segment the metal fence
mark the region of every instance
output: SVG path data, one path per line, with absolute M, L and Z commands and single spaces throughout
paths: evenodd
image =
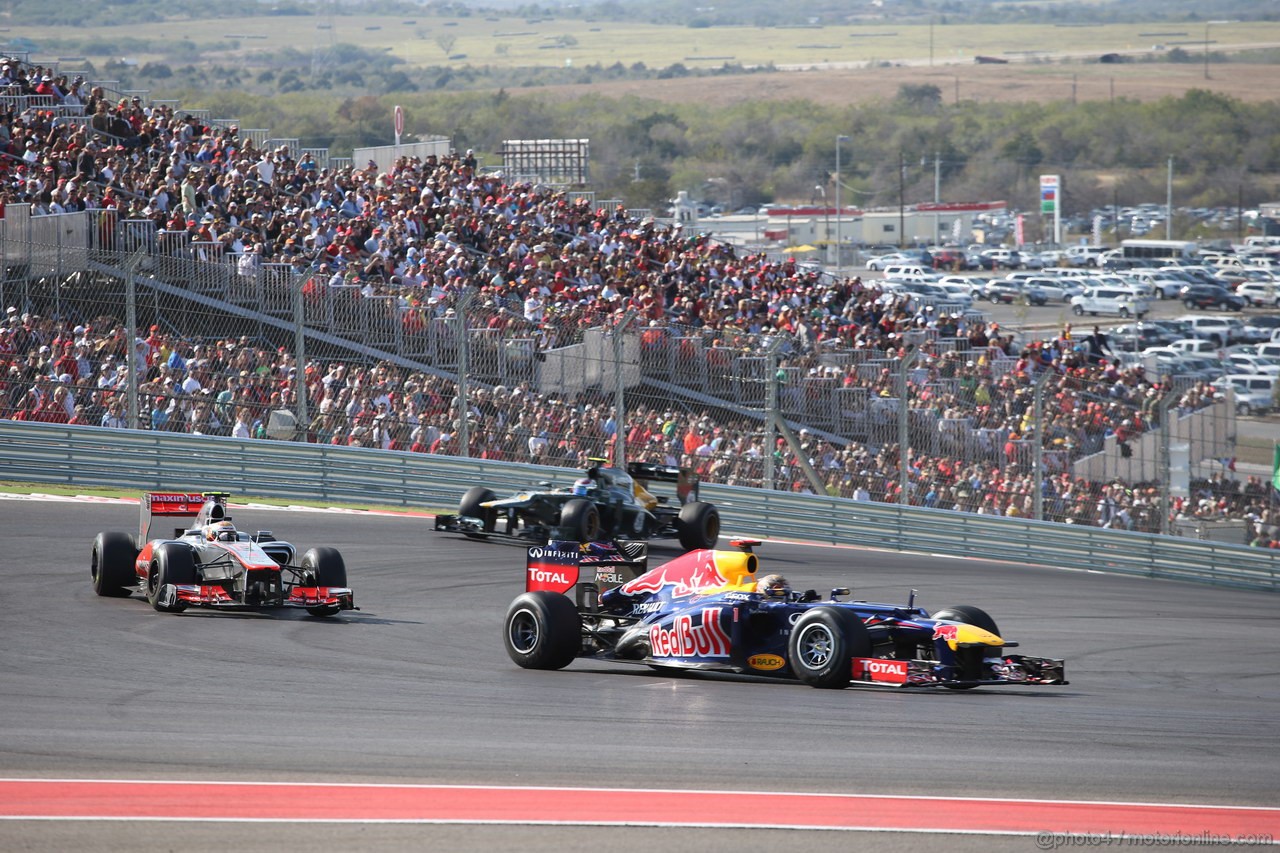
M 4 259 L 0 304 L 34 319 L 16 322 L 0 417 L 56 421 L 55 398 L 77 425 L 131 425 L 143 430 L 255 437 L 576 467 L 597 456 L 692 465 L 706 482 L 1002 516 L 1161 532 L 1174 522 L 1252 516 L 1261 528 L 1280 522 L 1266 492 L 1229 476 L 1235 430 L 1232 410 L 1195 385 L 1165 382 L 1157 392 L 1132 380 L 1040 371 L 970 339 L 964 326 L 911 328 L 891 351 L 791 333 L 765 334 L 681 325 L 660 310 L 610 311 L 608 305 L 556 295 L 531 302 L 436 283 L 363 280 L 297 265 L 261 263 L 251 254 L 104 211 L 35 218 L 14 204 L 0 225 Z M 459 270 L 466 276 L 486 261 L 473 257 Z
M 400 454 L 362 448 L 190 436 L 127 430 L 108 431 L 54 424 L 26 424 L 0 420 L 0 461 L 7 476 L 22 481 L 68 485 L 96 485 L 138 489 L 224 490 L 240 495 L 405 507 L 450 508 L 467 488 L 479 482 L 501 491 L 517 489 L 555 475 L 555 468 L 424 454 Z M 703 489 L 703 497 L 718 504 L 728 531 L 756 536 L 859 545 L 903 551 L 995 559 L 1270 591 L 1280 591 L 1280 551 L 1087 527 L 956 513 L 820 496 L 710 485 Z

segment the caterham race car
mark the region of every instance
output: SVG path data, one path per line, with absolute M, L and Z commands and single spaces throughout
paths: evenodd
M 461 499 L 458 513 L 436 515 L 435 530 L 460 533 L 475 538 L 490 538 L 541 544 L 551 541 L 573 539 L 582 542 L 676 538 L 686 550 L 715 547 L 720 531 L 720 517 L 715 505 L 698 500 L 699 475 L 689 468 L 631 461 L 624 469 L 609 466 L 603 459 L 594 461 L 570 487 L 553 488 L 550 482 L 503 499 L 484 486 L 473 487 Z M 673 495 L 654 495 L 649 489 L 659 483 L 674 485 Z
M 238 532 L 227 510 L 228 493 L 151 493 L 142 495 L 138 537 L 122 532 L 99 532 L 92 546 L 90 573 L 95 594 L 106 597 L 126 597 L 136 592 L 142 593 L 157 611 L 175 613 L 192 606 L 229 610 L 255 610 L 284 607 L 302 607 L 314 616 L 329 616 L 355 608 L 352 590 L 347 587 L 346 566 L 338 550 L 320 546 L 306 551 L 299 562 L 294 545 L 274 538 L 270 531 Z M 156 518 L 193 520 L 192 524 L 174 528 L 172 538 L 149 539 L 152 520 Z
M 905 688 L 942 687 L 957 689 L 1002 685 L 1066 685 L 1063 660 L 1011 654 L 992 617 L 970 605 L 952 606 L 930 613 L 914 604 L 914 590 L 905 606 L 842 599 L 850 590 L 837 587 L 825 601 L 814 591 L 794 592 L 776 575 L 757 579 L 759 564 L 754 540 L 735 540 L 735 550 L 696 550 L 649 570 L 646 544 L 556 542 L 528 549 L 525 591 L 507 609 L 503 639 L 511 660 L 526 669 L 561 669 L 577 658 L 687 670 L 719 671 L 791 679 L 819 688 L 841 688 L 854 684 Z

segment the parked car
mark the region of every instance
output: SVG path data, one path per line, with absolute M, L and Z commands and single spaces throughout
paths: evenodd
M 1280 284 L 1274 281 L 1268 282 L 1246 281 L 1237 286 L 1235 293 L 1246 300 L 1251 306 L 1272 306 L 1280 308 Z
M 1264 356 L 1235 353 L 1227 355 L 1225 360 L 1227 368 L 1236 373 L 1246 374 L 1260 374 L 1274 377 L 1280 374 L 1280 361 Z
M 1202 284 L 1198 285 L 1188 285 L 1182 288 L 1179 294 L 1179 298 L 1188 309 L 1203 309 L 1216 308 L 1220 310 L 1242 310 L 1245 306 L 1246 302 L 1244 298 L 1222 287 L 1214 285 Z
M 1127 351 L 1139 352 L 1154 347 L 1166 346 L 1176 339 L 1166 328 L 1148 322 L 1118 325 L 1110 331 L 1109 336 L 1112 347 Z
M 1214 342 L 1219 348 L 1243 339 L 1243 324 L 1226 317 L 1214 316 L 1189 316 L 1183 318 L 1188 325 L 1189 337 L 1200 338 Z
M 1048 297 L 1043 290 L 1033 285 L 1028 287 L 1024 282 L 994 279 L 989 282 L 984 290 L 984 298 L 993 304 L 1008 304 L 1019 303 L 1037 306 L 1047 305 Z
M 900 252 L 895 252 L 878 256 L 867 261 L 866 268 L 878 271 L 885 271 L 887 267 L 896 265 L 917 267 L 923 269 L 917 257 L 907 255 Z
M 1111 288 L 1086 288 L 1082 293 L 1071 298 L 1072 310 L 1077 316 L 1107 314 L 1114 314 L 1124 318 L 1133 317 L 1143 318 L 1149 311 L 1149 303 L 1144 299 L 1127 290 Z
M 1230 391 L 1234 394 L 1234 404 L 1236 412 L 1242 415 L 1265 414 L 1274 408 L 1276 380 L 1275 376 L 1248 373 L 1244 374 L 1229 374 L 1216 381 L 1214 385 L 1223 393 Z
M 1016 250 L 997 248 L 992 248 L 982 252 L 980 256 L 980 262 L 983 268 L 988 270 L 1003 269 L 1010 270 L 1022 268 L 1024 264 L 1021 254 Z

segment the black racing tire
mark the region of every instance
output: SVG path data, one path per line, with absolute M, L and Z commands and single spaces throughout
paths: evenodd
M 187 609 L 187 605 L 179 601 L 167 601 L 161 593 L 165 585 L 192 585 L 198 582 L 193 551 L 188 547 L 178 543 L 165 543 L 156 547 L 147 580 L 147 598 L 156 611 L 168 613 L 178 613 Z
M 137 583 L 135 564 L 139 552 L 131 535 L 119 532 L 100 532 L 94 541 L 91 554 L 91 576 L 94 592 L 101 597 L 129 597 Z
M 718 510 L 713 504 L 696 500 L 681 507 L 676 524 L 679 540 L 684 550 L 710 549 L 716 546 L 720 534 L 721 522 Z
M 816 607 L 807 611 L 796 621 L 788 640 L 788 660 L 793 672 L 799 680 L 812 687 L 826 689 L 840 689 L 846 687 L 852 679 L 852 658 L 871 656 L 872 644 L 868 630 L 852 611 L 842 607 Z
M 998 636 L 1002 636 L 994 619 L 983 610 L 975 606 L 969 605 L 954 605 L 940 609 L 932 614 L 931 618 L 960 622 L 980 628 Z M 994 657 L 1002 654 L 1002 648 L 993 646 L 987 656 Z M 948 685 L 952 689 L 972 689 L 977 685 Z
M 498 497 L 491 489 L 481 486 L 476 486 L 468 490 L 461 499 L 459 505 L 459 515 L 464 516 L 481 518 L 483 522 L 483 529 L 486 533 L 495 531 L 497 516 L 491 508 L 481 506 L 482 503 L 494 500 Z
M 347 588 L 347 575 L 344 561 L 339 551 L 331 547 L 316 547 L 308 550 L 302 557 L 301 568 L 313 579 L 316 587 L 326 587 Z M 314 616 L 334 616 L 342 609 L 336 605 L 321 605 L 307 608 L 308 613 Z
M 508 609 L 504 623 L 504 644 L 511 660 L 524 669 L 556 670 L 565 668 L 582 650 L 582 629 L 581 616 L 571 600 L 564 595 L 548 591 L 534 591 L 517 596 Z
M 584 543 L 596 541 L 599 537 L 601 532 L 601 521 L 598 507 L 592 501 L 581 499 L 575 499 L 567 501 L 561 509 L 560 518 L 560 526 L 573 532 L 577 541 Z

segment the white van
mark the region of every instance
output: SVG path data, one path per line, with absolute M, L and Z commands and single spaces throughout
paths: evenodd
M 1179 319 L 1187 323 L 1189 336 L 1213 342 L 1218 346 L 1223 346 L 1235 342 L 1240 335 L 1239 328 L 1243 326 L 1242 321 L 1235 321 L 1231 318 L 1215 316 L 1194 316 L 1188 315 Z
M 1275 377 L 1257 374 L 1229 374 L 1214 384 L 1225 390 L 1229 387 L 1234 393 L 1234 402 L 1237 413 L 1245 415 L 1266 413 L 1274 407 Z
M 1069 263 L 1079 266 L 1098 266 L 1098 260 L 1104 252 L 1108 251 L 1107 247 L 1099 246 L 1073 245 L 1066 248 L 1064 255 Z
M 1106 314 L 1115 314 L 1124 318 L 1135 316 L 1141 318 L 1149 311 L 1149 302 L 1131 291 L 1114 288 L 1103 288 L 1087 288 L 1081 293 L 1070 298 L 1072 309 L 1076 316 Z

